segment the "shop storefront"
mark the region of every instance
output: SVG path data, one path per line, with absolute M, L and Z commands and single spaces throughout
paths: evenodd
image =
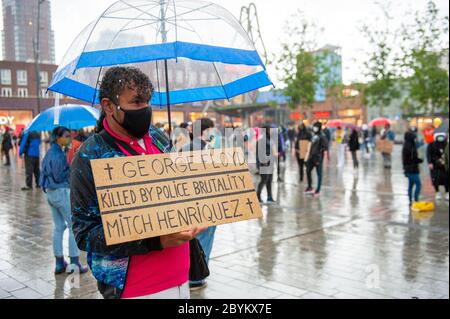
M 428 127 L 432 127 L 436 128 L 440 127 L 443 123 L 444 121 L 442 117 L 418 117 L 410 119 L 409 120 L 409 124 L 412 126 L 416 126 L 421 131 L 422 131 Z
M 338 112 L 338 116 L 343 122 L 356 125 L 358 126 L 362 126 L 363 122 L 363 113 L 361 109 L 345 109 L 347 110 L 342 110 Z
M 27 127 L 31 122 L 33 118 L 33 114 L 32 111 L 18 111 L 0 110 L 0 128 L 9 127 L 14 130 L 15 134 L 19 134 L 21 130 Z
M 216 115 L 215 113 L 211 113 L 193 112 L 189 112 L 188 115 L 188 122 L 194 122 L 202 118 L 208 118 L 215 122 L 217 121 Z

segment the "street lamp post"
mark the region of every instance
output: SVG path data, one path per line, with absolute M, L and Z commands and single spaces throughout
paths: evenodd
M 34 41 L 33 40 L 33 45 L 35 64 L 36 77 L 37 103 L 37 108 L 38 114 L 40 113 L 41 109 L 41 90 L 40 67 L 39 62 L 40 58 L 40 31 L 41 5 L 47 0 L 37 0 L 38 4 L 37 20 L 36 33 L 36 37 Z

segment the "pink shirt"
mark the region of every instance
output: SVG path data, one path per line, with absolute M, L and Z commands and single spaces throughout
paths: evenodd
M 121 298 L 133 298 L 145 296 L 157 293 L 186 283 L 189 279 L 190 256 L 189 247 L 189 242 L 179 247 L 165 249 L 162 251 L 151 252 L 146 255 L 130 257 L 127 276 L 123 293 Z M 127 140 L 119 137 L 110 129 L 106 120 L 104 120 L 104 129 L 115 138 L 127 143 L 135 150 L 141 154 L 145 154 L 149 155 L 162 153 L 157 147 L 153 145 L 151 136 L 148 134 L 143 138 L 146 150 L 139 145 L 138 140 Z M 132 156 L 129 153 L 118 144 L 118 146 L 126 156 Z

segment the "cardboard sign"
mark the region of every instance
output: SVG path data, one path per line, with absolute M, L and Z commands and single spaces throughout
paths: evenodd
M 300 140 L 299 143 L 300 150 L 299 148 L 300 156 L 299 154 L 300 159 L 306 159 L 307 154 L 309 149 L 310 143 L 311 145 L 310 141 L 306 140 Z
M 261 218 L 262 212 L 242 149 L 229 149 L 200 151 L 92 160 L 91 162 L 107 246 L 111 245 L 161 236 L 188 230 L 195 226 L 205 227 Z
M 377 141 L 376 148 L 378 152 L 389 154 L 392 154 L 393 150 L 394 144 L 393 142 L 386 139 L 382 140 L 381 139 Z

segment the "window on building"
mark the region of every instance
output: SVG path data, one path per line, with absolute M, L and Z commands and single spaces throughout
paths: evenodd
M 12 84 L 11 77 L 11 70 L 9 69 L 1 69 L 0 74 L 1 80 L 1 84 L 4 85 L 10 85 Z
M 28 84 L 27 77 L 27 71 L 25 70 L 17 70 L 17 84 L 22 86 L 26 86 Z
M 40 74 L 41 84 L 47 86 L 48 84 L 48 73 L 45 71 L 41 71 Z
M 12 97 L 12 89 L 10 88 L 2 88 L 1 91 L 1 96 L 4 97 Z
M 21 98 L 27 98 L 28 96 L 28 89 L 26 88 L 19 88 L 18 91 L 18 97 Z

